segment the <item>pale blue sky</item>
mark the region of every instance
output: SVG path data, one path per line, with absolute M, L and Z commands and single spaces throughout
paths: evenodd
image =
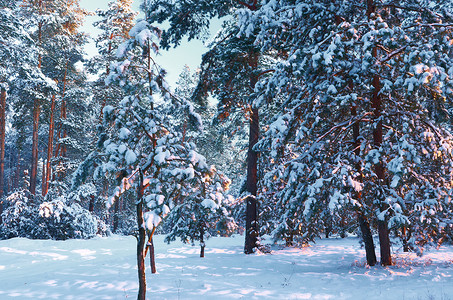
M 201 55 L 207 50 L 201 41 L 197 40 L 193 40 L 190 42 L 185 42 L 180 46 L 178 48 L 167 51 L 162 51 L 156 60 L 168 72 L 167 79 L 173 90 L 175 88 L 175 84 L 185 64 L 189 66 L 191 70 L 195 70 L 199 65 L 201 61 Z M 107 9 L 109 0 L 80 0 L 80 6 L 90 11 L 94 11 L 97 9 Z M 97 32 L 91 24 L 97 19 L 93 16 L 86 19 L 85 24 L 82 31 L 89 33 L 93 36 L 95 36 Z M 93 55 L 97 52 L 94 44 L 92 41 L 86 48 L 88 55 Z M 139 11 L 139 7 L 141 3 L 141 0 L 134 0 L 133 7 L 135 10 Z M 220 26 L 219 22 L 215 22 L 216 29 L 212 31 L 214 33 Z

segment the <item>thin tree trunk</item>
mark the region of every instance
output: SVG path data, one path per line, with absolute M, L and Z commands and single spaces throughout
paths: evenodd
M 100 110 L 99 123 L 102 124 L 103 122 L 103 110 L 107 103 L 107 97 L 105 96 L 104 95 Z M 105 56 L 109 57 L 112 51 L 112 47 L 113 33 L 112 33 L 109 38 L 109 42 L 108 46 L 107 55 Z M 110 62 L 107 62 L 106 67 L 106 75 L 107 77 L 110 73 Z
M 383 140 L 383 135 L 382 120 L 380 119 L 382 110 L 382 100 L 380 94 L 380 78 L 378 74 L 374 74 L 372 82 L 373 90 L 371 101 L 371 106 L 373 110 L 373 118 L 376 123 L 373 133 L 373 140 L 375 149 L 379 149 Z M 388 225 L 385 216 L 383 220 L 378 220 L 378 228 L 380 245 L 381 265 L 385 266 L 392 265 Z M 381 185 L 385 183 L 385 168 L 382 161 L 381 161 L 374 165 L 374 170 L 379 182 Z M 367 16 L 370 20 L 372 14 L 376 12 L 375 0 L 367 0 Z M 373 50 L 373 57 L 377 60 L 377 46 Z M 385 209 L 385 205 L 381 200 L 381 210 Z
M 30 184 L 29 189 L 31 194 L 35 195 L 36 193 L 37 178 L 38 156 L 38 135 L 40 110 L 41 110 L 39 99 L 34 99 L 33 118 L 33 122 L 32 145 L 32 154 L 30 174 Z
M 1 215 L 3 211 L 3 203 L 2 199 L 4 192 L 4 170 L 5 148 L 5 136 L 6 130 L 5 132 L 6 120 L 6 89 L 2 87 L 0 93 L 0 226 L 2 223 L 2 217 Z
M 144 206 L 143 192 L 143 174 L 140 169 L 139 174 L 138 197 L 138 201 L 136 207 L 138 231 L 137 242 L 137 259 L 138 273 L 139 285 L 138 300 L 146 300 L 146 285 L 145 262 L 145 254 L 146 234 L 144 220 L 144 214 L 143 210 Z
M 36 195 L 37 176 L 38 154 L 38 142 L 39 118 L 40 114 L 41 106 L 39 99 L 35 98 L 33 108 L 33 120 L 32 143 L 32 152 L 29 189 L 32 195 Z M 38 43 L 40 47 L 42 44 L 42 28 L 43 24 L 41 19 L 38 24 Z M 42 14 L 43 5 L 42 0 L 39 0 L 38 4 L 39 10 L 39 15 L 43 15 Z M 40 53 L 38 56 L 38 68 L 41 69 L 42 61 L 42 57 Z
M 373 93 L 371 101 L 371 105 L 373 109 L 373 117 L 376 123 L 375 129 L 373 131 L 373 137 L 375 149 L 379 149 L 382 143 L 383 135 L 382 120 L 380 120 L 382 108 L 382 102 L 381 98 L 379 94 L 380 88 L 380 79 L 378 75 L 373 75 Z M 381 265 L 386 266 L 392 264 L 389 233 L 388 226 L 385 216 L 383 220 L 379 220 L 378 223 L 379 239 L 380 243 Z M 385 180 L 385 169 L 382 161 L 379 161 L 374 167 L 376 174 L 380 184 L 384 184 Z M 385 204 L 381 202 L 381 210 L 385 209 Z M 377 48 L 374 51 L 374 56 L 377 57 Z
M 48 146 L 47 153 L 46 170 L 45 181 L 43 184 L 43 189 L 42 194 L 44 197 L 47 193 L 49 188 L 49 184 L 51 176 L 51 163 L 53 151 L 54 126 L 54 122 L 55 102 L 55 95 L 53 95 L 52 98 L 50 115 L 49 126 Z
M 156 228 L 157 227 L 153 227 L 153 230 L 149 232 L 148 233 L 148 240 L 146 245 L 145 256 L 146 257 L 148 253 L 149 250 L 150 254 L 150 265 L 152 274 L 154 274 L 157 272 L 155 260 L 155 252 L 153 240 L 153 236 L 155 232 Z
M 258 153 L 253 149 L 258 141 L 259 135 L 259 117 L 258 108 L 254 108 L 252 103 L 251 106 L 250 124 L 249 135 L 249 145 L 247 159 L 247 192 L 251 195 L 246 198 L 246 225 L 245 240 L 244 253 L 249 254 L 253 253 L 258 243 L 259 230 L 258 225 L 257 194 L 257 175 Z M 250 56 L 250 67 L 252 71 L 257 71 L 259 54 L 252 52 Z M 252 73 L 250 80 L 251 91 L 253 91 L 258 80 L 256 75 Z
M 258 109 L 254 108 L 252 111 L 250 123 L 249 142 L 249 146 L 247 162 L 248 162 L 247 173 L 247 190 L 250 195 L 246 200 L 246 232 L 244 254 L 251 254 L 257 246 L 259 229 L 258 228 L 258 222 L 257 201 L 256 197 L 257 193 L 257 167 L 258 153 L 253 148 L 258 141 L 259 129 Z
M 0 198 L 3 197 L 4 191 L 4 169 L 5 163 L 4 165 L 5 155 L 5 141 L 6 135 L 5 137 L 6 130 L 5 132 L 6 124 L 6 89 L 2 87 L 1 89 L 0 96 Z
M 120 200 L 119 197 L 115 197 L 114 209 L 113 222 L 113 233 L 116 233 L 118 229 L 119 221 L 119 215 L 118 217 L 119 211 L 119 204 Z
M 41 184 L 41 191 L 43 196 L 47 195 L 46 194 L 45 192 L 46 178 L 46 161 L 43 161 L 42 171 Z
M 62 120 L 66 120 L 67 118 L 67 104 L 64 100 L 65 95 L 66 91 L 67 79 L 67 74 L 69 62 L 68 60 L 66 63 L 64 76 L 63 79 L 62 101 L 61 112 L 61 116 Z M 62 157 L 66 157 L 66 150 L 67 152 L 66 144 L 63 144 L 61 150 L 61 155 Z M 65 127 L 63 125 L 63 138 L 64 140 L 67 136 L 67 132 Z
M 363 241 L 365 245 L 366 255 L 367 262 L 369 266 L 374 266 L 377 262 L 374 243 L 372 234 L 369 222 L 363 214 L 363 212 L 358 212 L 358 220 L 362 236 Z M 357 120 L 353 125 L 353 131 L 354 151 L 356 158 L 360 157 L 360 142 L 359 138 L 360 134 L 360 122 Z M 360 162 L 357 162 L 356 169 L 360 174 L 358 177 L 358 181 L 362 181 L 361 168 Z M 355 117 L 357 116 L 357 110 L 355 104 L 351 108 L 351 115 Z M 357 197 L 359 201 L 362 197 L 361 192 L 357 192 Z
M 155 255 L 155 250 L 153 240 L 153 233 L 151 233 L 149 237 L 148 244 L 147 246 L 149 250 L 150 256 L 150 261 L 151 273 L 154 274 L 157 272 L 156 266 Z
M 19 180 L 20 182 L 20 174 L 21 170 L 20 165 L 20 158 L 21 152 L 19 148 L 17 155 L 17 162 L 15 176 L 15 181 L 14 188 L 17 189 L 18 189 L 20 185 Z
M 409 246 L 408 241 L 410 238 L 410 229 L 409 229 L 405 226 L 403 226 L 402 231 L 403 247 L 403 251 L 405 252 L 409 252 Z
M 89 212 L 94 212 L 94 207 L 95 197 L 94 195 L 90 195 L 89 208 Z
M 65 142 L 61 143 L 61 139 L 65 139 L 67 137 L 67 133 L 65 127 L 64 122 L 67 118 L 67 110 L 66 103 L 64 99 L 66 90 L 67 78 L 67 73 L 69 61 L 67 61 L 65 67 L 65 72 L 62 81 L 63 85 L 61 94 L 60 117 L 60 125 L 57 131 L 57 139 L 58 141 L 54 156 L 55 157 L 66 157 L 66 147 Z M 59 179 L 62 179 L 64 175 L 61 170 L 57 175 Z M 52 180 L 56 180 L 55 174 L 53 174 Z M 62 162 L 60 159 L 59 165 L 62 166 Z M 61 167 L 61 168 L 62 171 L 65 168 Z
M 204 230 L 205 229 L 201 228 L 200 233 L 200 257 L 203 258 L 205 257 L 205 251 L 204 234 Z

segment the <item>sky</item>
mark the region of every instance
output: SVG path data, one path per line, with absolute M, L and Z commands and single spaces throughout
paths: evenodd
M 189 42 L 185 41 L 180 46 L 175 49 L 171 49 L 168 51 L 160 51 L 160 55 L 155 60 L 168 72 L 167 81 L 174 90 L 175 85 L 179 75 L 182 72 L 184 65 L 188 65 L 192 71 L 197 69 L 201 61 L 202 54 L 207 50 L 201 41 L 197 40 L 193 40 Z M 97 9 L 108 9 L 108 3 L 113 0 L 80 0 L 81 7 L 93 12 Z M 93 22 L 97 20 L 97 17 L 92 16 L 86 18 L 82 31 L 89 33 L 93 38 L 99 31 L 92 26 Z M 97 52 L 93 40 L 86 46 L 86 49 L 88 56 L 94 56 Z M 134 10 L 140 11 L 139 7 L 141 3 L 141 0 L 134 0 L 133 5 Z M 210 31 L 214 34 L 220 27 L 220 22 L 214 22 L 214 28 Z M 139 14 L 138 18 L 143 17 L 143 14 Z

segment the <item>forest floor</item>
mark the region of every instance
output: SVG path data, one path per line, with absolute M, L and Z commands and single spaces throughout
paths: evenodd
M 367 299 L 404 299 L 453 300 L 453 246 L 447 246 L 431 251 L 420 257 L 412 253 L 403 253 L 400 248 L 393 247 L 395 266 L 387 267 L 378 266 L 370 268 L 365 265 L 365 254 L 357 238 L 351 237 L 343 239 L 332 238 L 318 240 L 313 246 L 301 248 L 272 246 L 272 254 L 255 254 L 247 256 L 243 254 L 243 236 L 227 238 L 217 237 L 208 239 L 205 258 L 199 258 L 199 247 L 175 242 L 169 245 L 163 242 L 163 236 L 157 236 L 155 242 L 156 248 L 157 274 L 152 275 L 147 268 L 148 299 Z M 136 241 L 134 237 L 113 236 L 88 240 L 51 241 L 47 240 L 31 240 L 19 238 L 0 241 L 0 299 L 135 299 L 138 287 L 136 265 Z

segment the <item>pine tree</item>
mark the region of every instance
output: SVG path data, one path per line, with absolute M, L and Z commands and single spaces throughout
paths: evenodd
M 99 79 L 95 84 L 94 92 L 96 98 L 100 103 L 100 121 L 102 124 L 102 111 L 105 105 L 114 105 L 123 98 L 121 89 L 115 86 L 106 86 L 104 82 L 105 78 L 110 74 L 110 67 L 112 63 L 116 61 L 116 53 L 120 44 L 129 39 L 129 30 L 133 27 L 135 17 L 138 14 L 131 9 L 132 0 L 119 0 L 110 2 L 108 10 L 97 10 L 96 13 L 102 19 L 92 24 L 102 31 L 95 39 L 96 45 L 99 55 L 95 56 L 90 63 L 90 67 L 94 73 L 99 75 Z
M 290 1 L 270 2 L 254 14 L 249 14 L 241 20 L 241 28 L 259 28 L 256 41 L 264 48 L 285 48 L 288 55 L 275 66 L 276 71 L 261 88 L 264 95 L 280 94 L 288 100 L 280 117 L 271 125 L 261 146 L 268 147 L 274 160 L 279 162 L 272 171 L 278 194 L 283 196 L 282 207 L 287 212 L 280 221 L 280 229 L 286 228 L 296 215 L 305 217 L 294 224 L 299 226 L 308 221 L 312 224 L 319 223 L 326 207 L 333 211 L 352 210 L 357 211 L 360 227 L 368 222 L 378 223 L 381 251 L 381 265 L 391 265 L 389 229 L 412 234 L 405 241 L 420 250 L 426 244 L 439 244 L 450 227 L 448 201 L 451 163 L 451 134 L 436 122 L 448 107 L 451 93 L 450 64 L 451 49 L 445 41 L 450 41 L 450 18 L 451 4 L 447 1 L 441 1 L 433 6 L 421 1 L 403 1 L 398 5 L 364 1 L 361 6 L 340 1 L 326 4 L 321 1 L 294 4 Z M 373 249 L 367 245 L 367 259 L 371 266 Z M 293 152 L 290 157 L 282 157 L 282 150 Z M 286 160 L 282 169 L 280 162 L 281 158 Z
M 105 85 L 105 79 L 110 73 L 111 64 L 117 61 L 116 55 L 119 45 L 129 39 L 129 31 L 134 25 L 134 20 L 137 14 L 131 9 L 132 1 L 126 0 L 110 1 L 107 10 L 97 10 L 96 13 L 101 19 L 93 24 L 102 31 L 95 39 L 97 49 L 99 54 L 92 58 L 88 64 L 88 68 L 92 74 L 94 74 L 99 77 L 92 85 L 92 90 L 95 107 L 99 120 L 97 128 L 101 135 L 106 135 L 105 130 L 109 129 L 102 126 L 103 122 L 103 108 L 107 105 L 117 105 L 124 97 L 124 93 L 121 87 L 117 85 Z M 114 204 L 113 221 L 113 232 L 117 232 L 120 228 L 120 209 L 119 200 Z M 102 179 L 97 185 L 102 187 L 100 190 L 100 197 L 107 197 L 109 185 L 116 186 L 117 184 L 106 179 Z
M 150 254 L 152 273 L 156 272 L 154 254 L 153 235 L 163 219 L 177 203 L 182 203 L 203 182 L 209 182 L 210 171 L 203 157 L 196 152 L 194 144 L 184 140 L 182 134 L 176 131 L 166 116 L 185 103 L 171 95 L 164 79 L 165 71 L 153 62 L 153 54 L 158 48 L 157 44 L 161 31 L 144 20 L 140 20 L 129 32 L 131 38 L 119 46 L 117 53 L 119 61 L 113 65 L 106 80 L 107 84 L 117 84 L 122 87 L 126 97 L 115 106 L 107 105 L 103 108 L 105 127 L 110 124 L 112 128 L 104 131 L 107 135 L 101 137 L 101 150 L 99 157 L 104 160 L 94 173 L 99 175 L 115 176 L 119 183 L 109 204 L 110 206 L 127 190 L 134 186 L 137 192 L 136 209 L 137 235 L 137 254 L 139 285 L 139 299 L 144 299 L 146 290 L 145 264 L 144 260 L 149 250 Z M 193 119 L 199 119 L 194 112 L 191 112 Z
M 223 36 L 216 39 L 211 50 L 203 56 L 201 86 L 197 94 L 201 95 L 214 90 L 218 93 L 224 116 L 228 115 L 231 107 L 236 103 L 246 104 L 250 124 L 249 137 L 249 146 L 247 158 L 247 181 L 246 188 L 249 195 L 246 199 L 246 237 L 244 253 L 253 253 L 258 245 L 258 239 L 259 231 L 258 226 L 257 197 L 257 170 L 258 154 L 254 148 L 259 136 L 259 111 L 251 99 L 236 99 L 232 96 L 246 90 L 243 95 L 248 95 L 253 92 L 260 75 L 259 64 L 260 53 L 249 39 L 234 38 L 238 29 L 230 22 L 226 22 Z M 195 3 L 177 2 L 162 0 L 154 0 L 146 3 L 145 12 L 147 20 L 151 23 L 155 22 L 162 23 L 168 20 L 170 27 L 162 32 L 161 47 L 166 48 L 179 45 L 183 37 L 187 36 L 189 41 L 194 38 L 201 38 L 209 28 L 210 20 L 215 17 L 230 15 L 239 8 L 251 11 L 258 9 L 258 1 L 199 1 Z M 232 69 L 240 72 L 231 77 L 224 76 L 218 86 L 213 74 L 220 76 L 223 72 L 215 72 L 223 69 L 224 73 L 230 74 Z M 218 60 L 223 54 L 225 61 Z M 244 86 L 244 80 L 249 83 Z M 233 93 L 229 97 L 227 93 Z

